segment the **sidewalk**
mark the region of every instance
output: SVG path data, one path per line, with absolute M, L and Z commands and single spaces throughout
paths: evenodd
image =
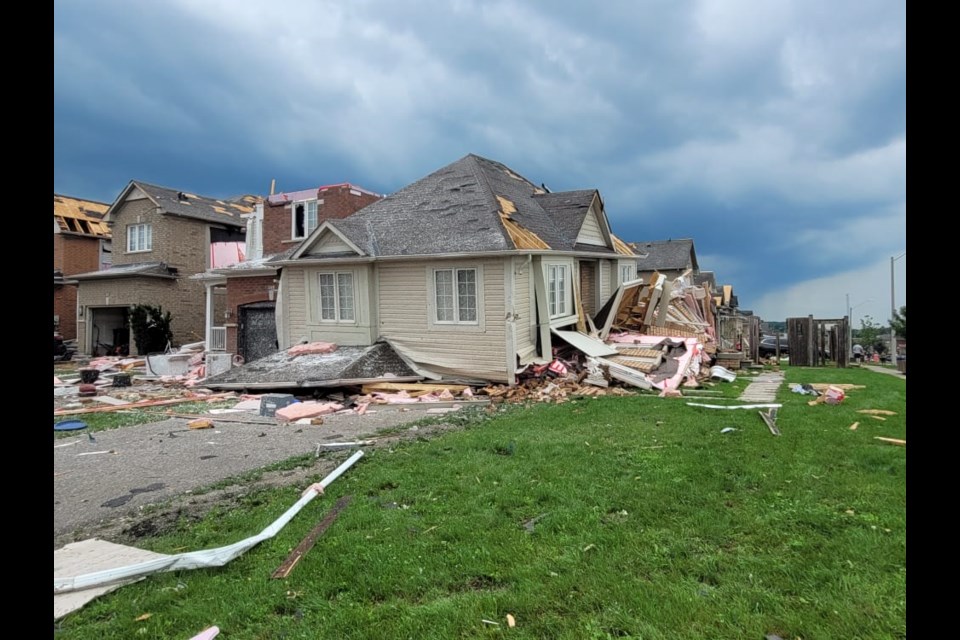
M 896 369 L 864 364 L 860 367 L 868 370 L 895 376 L 901 378 L 905 380 L 905 374 L 900 372 Z

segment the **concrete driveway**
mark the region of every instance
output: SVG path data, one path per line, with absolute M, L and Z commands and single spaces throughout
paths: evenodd
M 364 416 L 346 415 L 326 416 L 323 425 L 279 425 L 272 419 L 243 416 L 251 425 L 214 420 L 214 429 L 188 430 L 186 419 L 170 419 L 160 422 L 120 428 L 93 433 L 94 442 L 85 434 L 54 441 L 54 543 L 80 528 L 91 527 L 136 514 L 146 505 L 161 502 L 222 480 L 300 455 L 316 453 L 318 443 L 364 439 L 388 427 L 394 427 L 425 417 L 424 411 L 387 408 L 370 411 Z M 236 420 L 238 414 L 225 415 Z

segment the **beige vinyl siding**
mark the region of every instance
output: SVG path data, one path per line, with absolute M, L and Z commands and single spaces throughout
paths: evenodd
M 504 294 L 504 271 L 509 259 L 484 260 L 446 260 L 381 263 L 377 266 L 379 298 L 380 335 L 388 340 L 404 355 L 416 363 L 441 374 L 472 376 L 507 382 L 505 299 Z M 481 318 L 477 325 L 436 325 L 428 318 L 433 306 L 429 283 L 432 268 L 478 267 L 482 284 Z
M 599 246 L 608 246 L 604 237 L 596 215 L 594 209 L 591 207 L 586 214 L 577 238 L 577 243 Z
M 339 237 L 334 233 L 330 231 L 325 231 L 321 237 L 307 253 L 311 255 L 334 253 L 354 252 L 354 250 Z
M 601 260 L 599 265 L 600 273 L 599 277 L 600 283 L 600 305 L 605 304 L 613 292 L 614 287 L 611 284 L 613 280 L 612 275 L 612 268 L 615 263 L 608 260 Z
M 521 360 L 522 364 L 536 356 L 534 351 L 536 343 L 536 320 L 534 316 L 534 292 L 531 275 L 532 263 L 526 257 L 514 259 L 514 285 L 513 290 L 516 339 L 516 352 L 520 354 L 529 353 L 529 357 Z
M 287 344 L 281 344 L 279 348 L 284 349 L 298 343 L 304 338 L 309 339 L 306 323 L 306 297 L 305 272 L 304 268 L 287 267 L 282 270 L 282 302 L 284 306 L 282 321 L 287 325 L 284 334 Z

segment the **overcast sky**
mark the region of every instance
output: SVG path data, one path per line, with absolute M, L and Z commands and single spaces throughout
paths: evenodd
M 274 177 L 280 191 L 348 181 L 387 194 L 471 152 L 496 160 L 554 191 L 595 188 L 601 191 L 615 233 L 629 242 L 694 237 L 700 266 L 734 288 L 742 306 L 772 321 L 792 316 L 842 317 L 849 293 L 855 327 L 865 314 L 886 323 L 890 306 L 890 258 L 905 251 L 905 3 L 901 1 L 662 0 L 587 2 L 320 0 L 170 0 L 158 4 L 114 0 L 56 1 L 54 25 L 54 190 L 59 193 L 111 202 L 131 178 L 221 198 L 242 193 L 267 193 Z M 906 304 L 906 256 L 895 261 L 896 306 Z

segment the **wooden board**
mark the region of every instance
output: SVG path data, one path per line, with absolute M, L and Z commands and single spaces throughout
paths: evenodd
M 340 498 L 321 521 L 297 546 L 286 559 L 272 574 L 272 579 L 286 578 L 304 555 L 311 550 L 320 536 L 329 528 L 339 515 L 342 510 L 350 503 L 353 497 L 349 495 Z

